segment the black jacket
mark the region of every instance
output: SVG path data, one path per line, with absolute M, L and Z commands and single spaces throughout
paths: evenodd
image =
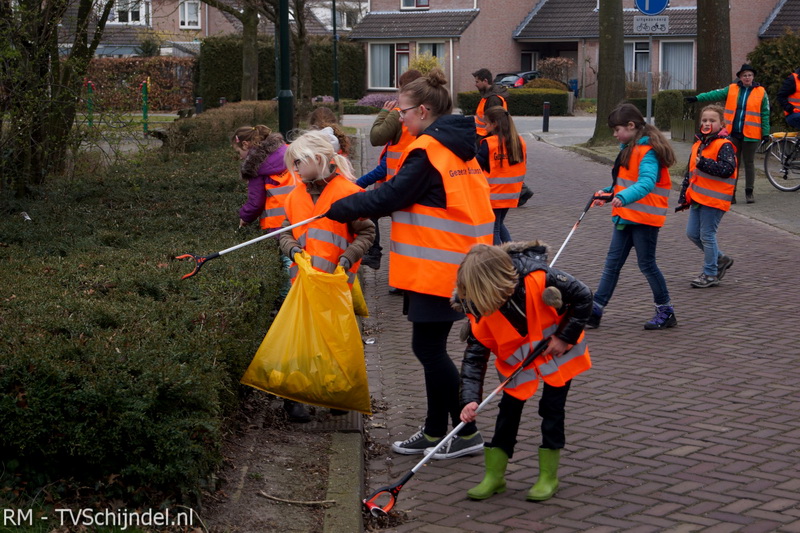
M 396 175 L 379 188 L 341 199 L 334 203 L 327 214 L 328 218 L 341 222 L 346 222 L 362 217 L 376 218 L 389 215 L 393 212 L 417 204 L 431 207 L 446 208 L 446 196 L 442 177 L 428 159 L 426 152 L 421 149 L 414 149 L 407 155 L 406 159 Z M 469 161 L 476 156 L 476 134 L 474 120 L 462 115 L 443 115 L 432 124 L 419 136 L 430 135 L 464 161 Z
M 791 75 L 785 78 L 776 96 L 778 103 L 784 111 L 792 113 L 794 106 L 788 102 L 788 97 L 795 93 L 796 87 L 794 76 Z M 800 76 L 800 67 L 794 72 Z
M 526 310 L 526 299 L 525 276 L 540 269 L 545 271 L 545 287 L 555 287 L 560 291 L 563 303 L 558 313 L 564 315 L 554 336 L 572 345 L 577 342 L 592 311 L 593 299 L 592 291 L 583 283 L 572 276 L 557 269 L 548 267 L 546 246 L 536 242 L 523 245 L 511 245 L 508 250 L 515 267 L 520 275 L 517 287 L 513 295 L 499 310 L 521 335 L 527 334 L 527 319 L 519 310 Z M 461 406 L 473 402 L 480 402 L 483 395 L 483 383 L 491 351 L 481 344 L 470 331 L 461 368 Z

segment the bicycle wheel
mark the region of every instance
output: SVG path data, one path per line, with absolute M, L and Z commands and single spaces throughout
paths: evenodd
M 795 142 L 782 139 L 774 141 L 765 155 L 764 164 L 764 169 L 767 177 L 771 184 L 779 190 L 787 192 L 795 191 L 800 189 L 800 162 L 798 156 L 800 151 Z

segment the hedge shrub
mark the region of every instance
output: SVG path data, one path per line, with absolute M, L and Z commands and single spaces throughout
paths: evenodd
M 157 505 L 166 499 L 194 502 L 220 460 L 223 419 L 237 404 L 243 389 L 238 382 L 269 326 L 271 306 L 286 279 L 273 241 L 263 242 L 210 263 L 195 278 L 180 279 L 193 265 L 173 258 L 187 252 L 207 254 L 260 235 L 258 228 L 237 232 L 237 210 L 246 197 L 246 186 L 238 177 L 238 161 L 227 148 L 180 156 L 164 163 L 151 155 L 89 176 L 54 183 L 46 196 L 25 206 L 32 222 L 25 222 L 5 205 L 0 221 L 0 286 L 7 288 L 0 299 L 0 334 L 4 347 L 0 365 L 0 495 L 28 493 L 27 499 L 47 484 L 46 495 L 54 499 L 66 485 L 89 487 L 109 498 L 119 498 L 126 504 Z
M 513 115 L 528 116 L 535 116 L 542 115 L 544 101 L 550 102 L 550 115 L 567 115 L 568 109 L 568 92 L 554 89 L 523 89 L 510 90 L 507 99 L 509 112 Z M 482 95 L 477 91 L 458 93 L 457 98 L 458 106 L 465 115 L 474 115 Z
M 150 57 L 146 58 L 93 58 L 89 65 L 86 78 L 94 84 L 92 99 L 96 110 L 131 111 L 142 111 L 142 96 L 141 85 L 149 76 L 150 82 L 148 101 L 150 112 L 169 111 L 193 105 L 195 60 L 190 58 L 164 57 Z M 88 94 L 84 87 L 83 99 L 87 100 Z
M 653 108 L 654 122 L 656 127 L 663 131 L 669 130 L 671 126 L 670 121 L 674 118 L 684 119 L 684 97 L 682 92 L 678 90 L 664 90 L 659 92 L 653 103 Z
M 278 130 L 277 101 L 247 101 L 227 104 L 223 107 L 209 110 L 193 117 L 177 120 L 169 124 L 165 131 L 168 139 L 165 146 L 170 152 L 194 152 L 229 145 L 232 134 L 238 128 L 242 126 L 261 124 L 267 125 L 274 130 Z

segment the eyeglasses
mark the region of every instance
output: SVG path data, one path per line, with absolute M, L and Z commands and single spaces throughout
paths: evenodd
M 421 106 L 417 105 L 414 105 L 407 108 L 401 109 L 399 109 L 399 115 L 401 119 L 404 118 L 406 112 Z

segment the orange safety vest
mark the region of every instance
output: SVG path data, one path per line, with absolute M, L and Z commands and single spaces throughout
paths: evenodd
M 472 328 L 473 336 L 496 355 L 495 364 L 500 381 L 505 380 L 527 356 L 538 342 L 555 334 L 563 317 L 552 307 L 545 304 L 541 297 L 545 286 L 546 274 L 544 270 L 538 270 L 527 275 L 525 279 L 528 334 L 523 337 L 501 312 L 497 311 L 476 321 L 474 316 L 468 315 Z M 559 387 L 563 386 L 570 380 L 591 367 L 590 355 L 583 331 L 576 344 L 561 356 L 555 357 L 546 353 L 535 357 L 533 365 L 520 372 L 505 388 L 505 392 L 520 400 L 527 400 L 536 392 L 540 376 L 549 385 Z
M 665 223 L 671 184 L 670 176 L 667 168 L 659 165 L 659 173 L 655 188 L 645 196 L 637 201 L 622 207 L 612 207 L 612 216 L 619 216 L 624 219 L 633 222 L 658 227 L 662 227 Z M 638 170 L 642 159 L 647 152 L 653 149 L 650 145 L 634 145 L 627 167 L 621 165 L 614 189 L 615 195 L 636 183 L 638 179 Z
M 793 72 L 792 75 L 794 77 L 795 85 L 795 91 L 789 96 L 787 100 L 793 107 L 792 113 L 784 111 L 785 115 L 788 116 L 795 113 L 800 113 L 800 76 L 796 73 Z
M 380 157 L 386 154 L 386 165 L 387 169 L 386 180 L 391 179 L 397 174 L 401 157 L 406 148 L 417 138 L 410 134 L 405 124 L 401 122 L 401 134 L 397 143 L 386 143 Z M 385 180 L 378 180 L 379 183 Z
M 284 206 L 287 196 L 295 188 L 295 181 L 290 171 L 288 169 L 279 174 L 269 176 L 278 183 L 277 185 L 265 184 L 267 195 L 265 204 L 265 208 L 260 219 L 260 226 L 263 230 L 275 228 L 280 228 L 286 217 Z
M 766 93 L 763 85 L 752 89 L 747 98 L 745 108 L 745 112 L 742 133 L 745 138 L 756 139 L 761 139 L 762 135 L 761 105 L 764 98 L 766 98 Z M 727 129 L 731 131 L 732 124 L 734 119 L 737 107 L 740 88 L 738 84 L 736 83 L 730 85 L 725 105 L 724 120 Z
M 490 171 L 487 178 L 490 188 L 490 201 L 493 209 L 508 208 L 514 208 L 518 206 L 520 194 L 526 171 L 526 145 L 523 139 L 519 136 L 524 160 L 514 165 L 509 165 L 507 161 L 507 154 L 499 154 L 499 140 L 497 136 L 492 135 L 481 141 L 487 143 L 488 147 Z
M 685 195 L 687 203 L 694 202 L 726 211 L 730 210 L 731 202 L 734 195 L 736 181 L 739 169 L 735 167 L 733 175 L 727 178 L 710 175 L 696 168 L 696 161 L 701 141 L 696 141 L 693 146 L 689 166 L 690 177 L 689 186 Z M 717 138 L 702 150 L 701 156 L 711 159 L 716 160 L 721 147 L 727 143 L 732 144 L 728 139 Z
M 476 131 L 478 136 L 485 137 L 489 134 L 486 129 L 486 124 L 484 118 L 484 109 L 487 98 L 481 98 L 474 117 L 476 125 Z M 506 110 L 508 110 L 507 102 L 501 95 L 490 95 L 492 96 L 496 96 L 501 99 L 502 107 Z
M 489 188 L 483 173 L 475 158 L 465 162 L 428 134 L 417 138 L 409 147 L 400 160 L 401 167 L 407 156 L 414 149 L 424 149 L 430 162 L 441 175 L 446 195 L 446 208 L 433 207 L 416 204 L 392 213 L 389 286 L 425 294 L 449 297 L 455 285 L 457 269 L 466 254 L 473 245 L 481 243 L 491 245 L 493 236 L 494 217 L 489 200 Z
M 348 224 L 339 222 L 323 217 L 308 224 L 292 229 L 293 236 L 311 257 L 311 266 L 317 270 L 333 274 L 338 264 L 339 259 L 355 238 L 355 234 L 350 231 Z M 305 186 L 298 185 L 287 197 L 285 206 L 286 216 L 290 223 L 295 223 L 326 212 L 335 201 L 363 190 L 345 177 L 338 174 L 324 188 L 315 205 Z M 352 286 L 361 262 L 359 259 L 348 271 L 348 283 Z M 298 273 L 298 266 L 293 262 L 290 268 L 290 276 L 293 283 Z

